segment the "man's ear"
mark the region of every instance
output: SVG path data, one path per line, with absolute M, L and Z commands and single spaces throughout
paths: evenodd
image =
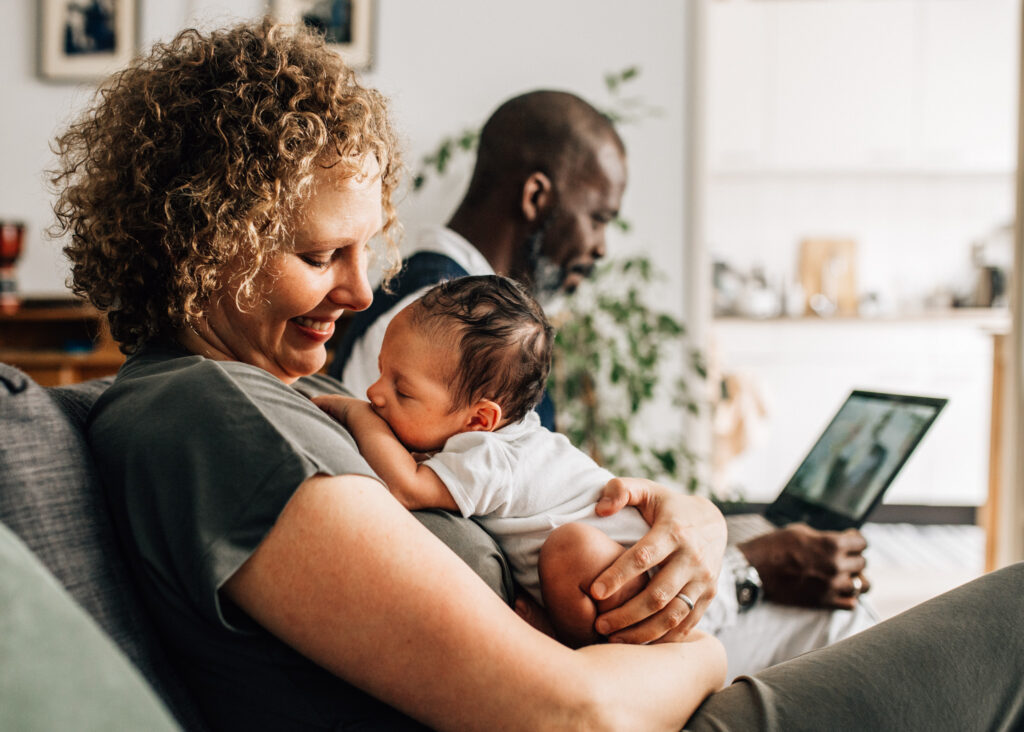
M 533 223 L 540 220 L 553 203 L 553 186 L 548 176 L 539 171 L 534 171 L 525 181 L 522 188 L 521 210 L 524 217 L 527 221 Z
M 467 431 L 493 431 L 498 428 L 501 423 L 502 417 L 502 409 L 498 404 L 490 400 L 482 399 L 473 405 L 466 428 Z

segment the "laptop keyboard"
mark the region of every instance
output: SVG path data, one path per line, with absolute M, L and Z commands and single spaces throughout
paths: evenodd
M 775 530 L 777 527 L 760 514 L 749 513 L 726 516 L 728 535 L 728 542 L 732 545 L 744 542 Z

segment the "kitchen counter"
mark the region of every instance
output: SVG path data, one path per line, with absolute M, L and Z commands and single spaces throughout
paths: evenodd
M 949 326 L 974 326 L 989 332 L 998 333 L 1010 332 L 1011 316 L 1008 309 L 994 308 L 956 308 L 945 310 L 926 310 L 887 315 L 871 316 L 833 316 L 829 317 L 809 316 L 758 318 L 746 316 L 716 316 L 713 320 L 714 325 L 745 324 L 758 324 L 784 326 L 819 327 L 823 326 L 880 325 L 894 324 L 901 325 L 911 324 Z

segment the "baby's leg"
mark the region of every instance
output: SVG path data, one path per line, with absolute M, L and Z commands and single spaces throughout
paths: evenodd
M 584 524 L 575 523 L 562 526 L 551 533 L 542 547 L 539 559 L 539 572 L 544 603 L 558 638 L 572 648 L 604 642 L 606 638 L 596 633 L 593 626 L 598 614 L 619 606 L 639 592 L 646 584 L 646 576 L 630 582 L 609 598 L 596 603 L 589 595 L 589 588 L 594 579 L 620 555 L 624 548 L 597 528 Z

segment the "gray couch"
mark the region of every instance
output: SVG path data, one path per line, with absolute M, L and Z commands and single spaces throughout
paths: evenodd
M 77 673 L 86 687 L 114 672 L 99 664 L 93 651 L 76 655 L 73 634 L 66 622 L 54 620 L 50 611 L 69 595 L 70 615 L 82 614 L 82 624 L 96 626 L 123 654 L 131 664 L 123 664 L 131 676 L 136 669 L 149 688 L 185 730 L 206 731 L 198 707 L 169 661 L 131 578 L 83 432 L 89 409 L 111 380 L 97 380 L 67 387 L 42 388 L 16 368 L 0 363 L 0 550 L 0 560 L 0 617 L 0 656 L 30 638 L 55 639 L 54 648 L 70 658 L 48 659 L 43 643 L 32 657 L 15 663 L 5 656 L 0 673 L 0 709 L 20 709 L 18 719 L 5 718 L 0 710 L 0 724 L 18 722 L 20 729 L 51 729 L 57 713 L 83 714 L 84 703 L 66 695 Z M 110 698 L 109 709 L 116 712 L 125 699 Z M 82 688 L 82 695 L 95 700 L 96 688 Z M 35 567 L 12 569 L 10 563 L 35 563 Z M 47 599 L 41 600 L 34 592 L 41 583 Z M 89 728 L 79 716 L 75 729 Z M 59 674 L 63 686 L 50 688 Z M 62 667 L 47 673 L 48 662 Z M 65 698 L 46 699 L 58 690 Z

